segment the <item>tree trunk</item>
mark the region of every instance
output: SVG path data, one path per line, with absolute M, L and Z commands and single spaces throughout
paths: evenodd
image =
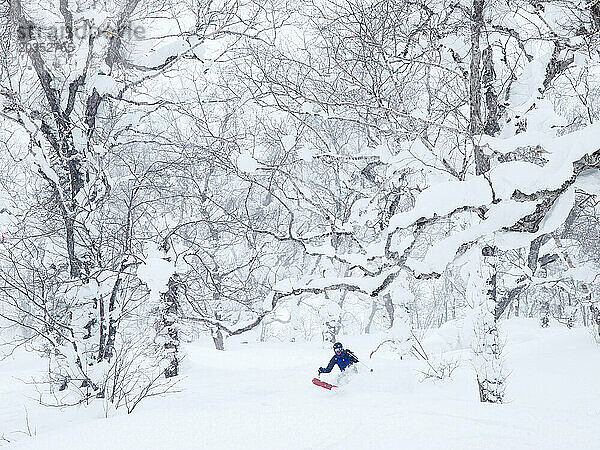
M 365 334 L 369 334 L 370 330 L 373 320 L 378 308 L 377 301 L 373 299 L 372 306 L 372 307 L 368 322 L 366 327 L 365 328 Z
M 179 308 L 179 304 L 178 297 L 180 282 L 178 274 L 174 273 L 170 278 L 168 284 L 168 289 L 166 293 L 162 294 L 161 317 L 162 332 L 164 336 L 163 348 L 167 364 L 164 370 L 165 377 L 170 378 L 178 375 L 179 359 L 178 360 L 179 340 L 178 329 L 176 325 L 176 319 Z
M 502 370 L 501 353 L 502 349 L 496 317 L 491 312 L 497 304 L 497 287 L 496 283 L 497 263 L 497 248 L 492 245 L 485 245 L 482 250 L 480 264 L 481 272 L 479 279 L 482 285 L 477 294 L 481 296 L 475 329 L 476 333 L 476 341 L 474 349 L 479 394 L 481 402 L 498 403 L 503 403 L 505 385 L 505 377 Z
M 482 53 L 483 64 L 482 81 L 482 86 L 485 91 L 486 117 L 484 128 L 484 133 L 491 136 L 495 135 L 500 130 L 499 121 L 499 117 L 497 97 L 494 88 L 493 82 L 496 76 L 493 65 L 493 51 L 491 46 L 488 46 Z
M 474 348 L 476 362 L 477 380 L 481 402 L 501 403 L 503 399 L 504 383 L 501 366 L 501 347 L 497 325 L 498 301 L 496 280 L 497 274 L 496 258 L 497 252 L 496 246 L 487 244 L 483 247 L 479 265 L 480 274 L 478 282 L 484 285 L 477 288 L 475 301 L 480 310 L 476 327 L 476 344 Z M 493 88 L 494 73 L 492 51 L 489 47 L 484 51 L 482 72 L 482 55 L 480 49 L 480 38 L 485 25 L 484 20 L 485 0 L 473 0 L 471 15 L 471 53 L 470 76 L 470 123 L 469 131 L 473 141 L 476 175 L 481 175 L 490 171 L 490 159 L 475 141 L 476 136 L 484 132 L 491 134 L 497 132 L 498 121 L 496 100 Z M 486 88 L 486 107 L 488 119 L 484 130 L 481 112 L 482 78 Z
M 596 339 L 600 339 L 600 309 L 593 304 L 590 305 L 591 320 L 593 321 L 597 328 L 596 329 L 596 334 L 595 332 Z
M 215 327 L 211 330 L 212 332 L 212 336 L 215 347 L 217 350 L 224 351 L 224 338 L 221 330 L 220 329 Z
M 389 328 L 392 328 L 394 324 L 394 319 L 395 309 L 393 303 L 391 294 L 387 294 L 385 297 L 385 307 L 390 321 Z
M 473 0 L 471 23 L 471 53 L 469 94 L 470 100 L 470 124 L 469 131 L 472 138 L 478 135 L 483 131 L 481 113 L 481 72 L 480 68 L 481 64 L 480 37 L 484 25 L 483 14 L 485 4 L 484 0 Z M 480 175 L 487 172 L 490 167 L 489 158 L 483 151 L 479 145 L 477 145 L 473 139 L 474 152 L 476 168 L 476 175 Z

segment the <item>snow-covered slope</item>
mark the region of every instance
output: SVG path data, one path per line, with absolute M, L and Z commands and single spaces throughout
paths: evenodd
M 114 414 L 106 419 L 100 405 L 61 410 L 44 408 L 23 397 L 35 391 L 12 378 L 22 373 L 31 373 L 32 360 L 18 355 L 0 364 L 0 434 L 12 442 L 2 441 L 9 447 L 28 449 L 245 449 L 548 449 L 597 449 L 600 445 L 600 394 L 596 377 L 600 369 L 600 350 L 585 329 L 569 330 L 558 325 L 540 330 L 536 321 L 516 319 L 505 322 L 507 368 L 512 371 L 509 380 L 507 405 L 480 404 L 467 349 L 448 351 L 443 357 L 464 361 L 451 378 L 443 381 L 421 381 L 422 363 L 414 360 L 368 359 L 373 337 L 349 337 L 342 341 L 374 369 L 373 374 L 365 370 L 343 389 L 330 392 L 310 384 L 317 367 L 326 363 L 331 355 L 329 349 L 314 343 L 250 344 L 232 343 L 226 352 L 214 351 L 208 343 L 189 345 L 183 366 L 187 376 L 179 386 L 180 392 L 147 400 L 131 415 Z M 431 336 L 423 342 L 453 340 L 447 328 L 443 336 Z M 33 438 L 16 430 L 26 431 L 25 408 Z

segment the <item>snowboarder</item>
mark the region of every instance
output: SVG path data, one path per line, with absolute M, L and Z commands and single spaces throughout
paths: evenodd
M 330 373 L 336 363 L 342 372 L 355 363 L 359 362 L 358 358 L 348 349 L 344 349 L 342 344 L 340 342 L 336 342 L 333 347 L 335 354 L 331 359 L 327 367 L 325 368 L 319 367 L 318 371 L 319 375 L 322 373 Z

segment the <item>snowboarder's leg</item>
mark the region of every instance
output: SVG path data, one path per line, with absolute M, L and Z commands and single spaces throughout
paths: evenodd
M 342 386 L 348 384 L 351 380 L 354 375 L 358 373 L 358 371 L 355 365 L 351 365 L 338 375 L 337 380 L 337 384 L 338 386 Z

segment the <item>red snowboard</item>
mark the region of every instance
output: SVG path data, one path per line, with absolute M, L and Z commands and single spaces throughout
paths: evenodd
M 338 387 L 336 386 L 320 380 L 321 379 L 316 378 L 313 378 L 312 382 L 316 385 L 324 388 L 330 390 L 335 387 Z

